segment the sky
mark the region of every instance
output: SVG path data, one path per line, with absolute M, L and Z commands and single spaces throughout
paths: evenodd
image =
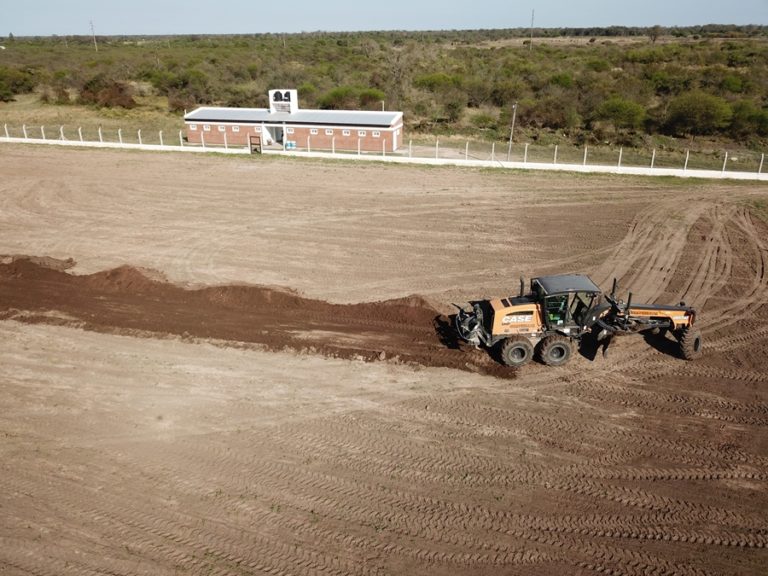
M 90 35 L 90 21 L 99 35 L 154 35 L 177 34 L 282 33 L 320 31 L 415 30 L 514 28 L 529 27 L 533 10 L 535 26 L 540 28 L 627 26 L 686 26 L 706 24 L 751 24 L 768 25 L 768 0 L 733 0 L 726 2 L 699 0 L 637 0 L 630 2 L 611 0 L 486 0 L 479 2 L 448 0 L 390 0 L 383 2 L 368 2 L 362 0 L 87 0 L 0 0 L 0 37 L 11 33 L 17 36 Z

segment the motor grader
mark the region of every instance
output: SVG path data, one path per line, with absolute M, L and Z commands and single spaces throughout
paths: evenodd
M 610 295 L 604 295 L 596 284 L 586 275 L 566 274 L 532 278 L 528 292 L 521 277 L 519 296 L 469 302 L 471 311 L 455 304 L 459 311 L 455 318 L 455 328 L 460 338 L 478 347 L 482 346 L 497 351 L 503 364 L 512 367 L 519 367 L 528 363 L 537 352 L 542 363 L 552 366 L 561 366 L 568 362 L 573 353 L 574 344 L 593 337 L 596 346 L 603 345 L 603 354 L 607 355 L 608 346 L 615 336 L 650 333 L 661 335 L 671 332 L 678 341 L 680 356 L 691 361 L 702 353 L 702 336 L 695 326 L 696 310 L 682 302 L 677 306 L 670 306 L 633 303 L 631 291 L 626 302 L 616 297 L 617 283 L 615 279 Z

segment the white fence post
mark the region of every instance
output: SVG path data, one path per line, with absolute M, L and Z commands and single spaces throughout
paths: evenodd
M 4 124 L 4 128 L 5 136 L 7 139 L 9 138 L 9 134 L 7 124 Z
M 180 147 L 184 147 L 182 130 L 179 130 L 179 139 Z
M 686 156 L 683 170 L 686 171 L 687 171 L 688 163 L 689 162 L 690 150 L 686 150 Z
M 413 139 L 409 140 L 409 158 L 412 158 L 412 140 Z
M 765 154 L 763 152 L 761 155 L 761 159 L 758 170 L 758 174 L 761 174 L 764 162 L 764 158 Z
M 102 143 L 103 143 L 102 127 L 100 125 L 98 128 L 98 132 L 99 142 Z
M 332 154 L 335 154 L 335 136 L 333 136 L 332 139 Z
M 465 149 L 465 161 L 468 161 L 468 154 L 469 144 L 470 143 L 466 142 Z
M 82 127 L 78 127 L 78 133 L 80 142 L 84 142 L 83 141 Z
M 435 158 L 438 159 L 439 159 L 439 139 L 436 139 L 435 152 Z
M 527 163 L 529 143 L 525 143 L 524 156 L 524 163 Z
M 555 145 L 553 161 L 553 164 L 557 164 L 558 149 L 558 145 Z
M 357 143 L 357 151 L 359 157 L 361 154 L 361 142 L 360 138 L 358 138 Z
M 41 131 L 42 139 L 45 140 L 46 138 L 45 132 L 44 130 L 44 126 L 41 125 Z
M 60 131 L 59 129 L 60 136 L 60 140 L 66 140 L 65 136 L 64 135 L 64 129 L 63 125 L 60 125 Z
M 118 130 L 119 143 L 122 144 L 123 142 L 122 135 L 122 131 L 120 127 Z
M 385 157 L 386 155 L 386 139 L 383 139 L 382 142 L 382 156 Z
M 623 147 L 620 147 L 618 162 L 617 168 L 621 168 L 623 151 Z
M 228 140 L 226 131 L 222 134 L 224 134 L 224 142 L 225 150 L 228 150 Z
M 311 138 L 309 135 L 307 138 L 307 152 L 310 153 L 311 151 Z
M 205 141 L 204 132 L 200 132 L 201 138 L 201 142 L 203 150 L 204 149 L 206 148 Z
M 491 157 L 491 161 L 494 162 L 495 160 L 495 142 L 493 142 L 492 145 Z
M 163 132 L 161 129 L 159 132 L 159 136 L 160 146 L 162 146 L 164 145 L 163 140 Z
M 588 148 L 589 147 L 585 146 L 583 160 L 583 166 L 586 166 L 587 162 L 588 152 Z
M 723 174 L 726 170 L 726 167 L 728 159 L 728 153 L 726 150 L 725 155 L 722 170 Z
M 29 138 L 28 137 L 26 127 L 26 125 L 23 125 L 22 127 L 24 138 L 25 139 Z
M 143 144 L 141 134 L 141 129 L 138 129 L 137 133 L 139 145 L 141 145 Z
M 650 167 L 653 169 L 655 165 L 656 149 L 653 149 L 651 163 Z

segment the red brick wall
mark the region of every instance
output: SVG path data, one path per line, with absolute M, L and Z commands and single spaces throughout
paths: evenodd
M 331 150 L 334 145 L 337 151 L 357 151 L 359 142 L 360 150 L 370 152 L 382 152 L 383 146 L 387 154 L 393 152 L 393 138 L 397 149 L 401 148 L 403 139 L 402 125 L 393 130 L 362 128 L 327 128 L 320 126 L 316 128 L 302 127 L 284 127 L 283 141 L 295 141 L 297 149 L 307 149 L 307 138 L 310 137 L 310 149 L 315 150 Z M 248 144 L 249 135 L 261 134 L 261 125 L 239 125 L 239 131 L 234 131 L 238 126 L 211 123 L 209 132 L 204 129 L 205 124 L 195 122 L 197 129 L 193 131 L 187 123 L 187 140 L 193 144 L 201 144 L 203 136 L 207 145 L 224 145 L 226 136 L 226 144 L 232 146 L 244 146 Z M 326 130 L 332 130 L 334 134 L 326 134 Z M 365 132 L 365 136 L 359 136 L 360 131 Z M 294 133 L 287 133 L 287 129 L 292 129 Z M 378 132 L 379 136 L 374 138 L 374 132 Z M 219 130 L 220 125 L 224 127 L 224 131 Z M 317 134 L 312 134 L 311 130 L 316 130 Z M 269 131 L 274 134 L 273 128 Z M 346 130 L 349 134 L 345 135 Z

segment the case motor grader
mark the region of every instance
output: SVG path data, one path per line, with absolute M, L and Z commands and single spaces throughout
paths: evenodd
M 529 293 L 525 293 L 525 283 L 521 277 L 519 296 L 470 302 L 472 309 L 468 311 L 455 304 L 459 311 L 455 318 L 455 327 L 460 338 L 478 347 L 498 350 L 502 363 L 512 367 L 520 367 L 529 362 L 537 351 L 542 363 L 552 366 L 559 366 L 567 363 L 573 352 L 573 345 L 586 337 L 593 337 L 598 345 L 602 343 L 604 356 L 613 337 L 650 332 L 661 335 L 671 332 L 679 343 L 680 356 L 690 361 L 701 354 L 702 336 L 694 326 L 696 311 L 682 302 L 677 306 L 669 306 L 631 303 L 633 294 L 629 293 L 627 303 L 616 298 L 617 283 L 615 279 L 611 295 L 603 295 L 600 289 L 588 276 L 572 274 L 539 277 L 531 280 Z

